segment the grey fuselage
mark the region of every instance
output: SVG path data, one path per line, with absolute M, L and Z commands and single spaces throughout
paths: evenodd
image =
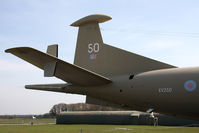
M 83 88 L 81 94 L 85 94 L 85 95 L 111 102 L 121 106 L 136 110 L 140 110 L 145 111 L 150 108 L 154 108 L 154 111 L 166 114 L 176 115 L 194 118 L 198 120 L 199 112 L 199 89 L 197 85 L 199 78 L 199 67 L 191 68 L 176 68 L 157 70 L 135 74 L 133 78 L 129 80 L 130 74 L 120 76 L 112 77 L 113 83 L 106 85 L 98 87 L 87 87 Z M 193 81 L 196 83 L 196 87 L 190 91 L 186 89 L 186 85 L 185 85 L 187 81 Z M 194 87 L 193 85 L 188 87 Z

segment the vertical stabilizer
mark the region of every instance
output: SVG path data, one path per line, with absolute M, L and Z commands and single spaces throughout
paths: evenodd
M 97 14 L 98 15 L 91 15 L 83 18 L 70 25 L 72 26 L 79 27 L 78 35 L 77 39 L 75 57 L 74 64 L 104 76 L 122 75 L 123 74 L 135 73 L 153 70 L 168 68 L 173 68 L 174 66 L 147 58 L 115 47 L 108 45 L 104 43 L 102 38 L 99 26 L 99 22 L 100 23 L 107 21 L 111 19 L 111 17 L 105 15 L 101 15 Z
M 47 54 L 51 55 L 55 57 L 58 57 L 58 44 L 53 44 L 55 45 L 49 45 L 47 49 L 47 52 L 45 53 L 49 53 Z

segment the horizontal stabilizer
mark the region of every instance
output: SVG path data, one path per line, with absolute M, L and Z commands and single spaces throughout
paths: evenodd
M 81 87 L 74 85 L 66 83 L 60 83 L 58 84 L 42 84 L 30 85 L 26 85 L 25 88 L 27 89 L 38 90 L 45 91 L 60 92 L 64 93 L 79 94 L 83 94 L 83 89 L 81 89 Z
M 84 86 L 95 86 L 104 85 L 112 82 L 107 78 L 95 73 L 80 67 L 76 65 L 74 65 L 59 59 L 55 57 L 45 53 L 29 47 L 17 47 L 19 48 L 14 48 L 8 49 L 4 52 L 11 53 L 28 62 L 38 67 L 43 70 L 47 69 L 48 70 L 50 71 L 48 76 L 55 75 L 55 77 L 56 77 L 63 80 L 63 81 L 77 85 Z M 53 62 L 56 62 L 56 64 L 51 63 Z
M 37 85 L 26 85 L 25 87 L 26 89 L 41 90 L 46 91 L 61 92 L 66 92 L 64 91 L 65 89 L 68 85 L 66 84 L 39 84 Z

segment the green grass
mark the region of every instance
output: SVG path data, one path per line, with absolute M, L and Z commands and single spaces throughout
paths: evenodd
M 160 126 L 156 127 L 150 126 L 134 126 L 114 125 L 32 125 L 34 126 L 28 125 L 19 125 L 17 126 L 0 126 L 0 133 L 80 133 L 80 129 L 82 129 L 82 133 L 198 133 L 199 131 L 199 127 L 174 127 Z
M 56 125 L 55 123 L 56 119 L 34 119 L 36 120 L 25 118 L 17 118 L 13 119 L 0 119 L 0 133 L 80 133 L 80 129 L 82 129 L 82 133 L 199 133 L 199 127 L 179 127 L 169 126 L 171 127 L 165 126 L 156 126 L 158 127 L 150 126 L 145 126 L 125 125 Z M 42 124 L 40 125 L 29 125 L 30 120 L 31 122 L 32 120 L 34 124 Z M 20 124 L 18 125 L 12 125 L 14 124 Z M 10 125 L 5 125 L 7 124 L 12 124 Z M 19 125 L 21 124 L 26 124 L 24 125 Z
M 34 120 L 29 118 L 15 118 L 11 119 L 0 119 L 0 124 L 29 124 L 30 120 L 31 121 L 35 124 L 45 124 L 54 123 L 55 124 L 56 123 L 56 119 L 49 118 L 35 119 Z

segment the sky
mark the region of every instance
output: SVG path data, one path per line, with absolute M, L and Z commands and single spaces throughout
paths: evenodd
M 48 45 L 55 44 L 59 44 L 59 58 L 67 61 L 73 64 L 78 29 L 69 25 L 75 21 L 85 16 L 93 14 L 105 14 L 110 16 L 114 19 L 100 25 L 104 42 L 113 46 L 117 47 L 170 64 L 180 67 L 186 67 L 199 66 L 199 60 L 198 62 L 199 52 L 199 1 L 197 0 L 112 0 L 55 0 L 0 0 L 0 87 L 0 115 L 9 114 L 40 114 L 47 113 L 54 104 L 63 103 L 74 103 L 85 102 L 85 96 L 51 92 L 28 90 L 24 88 L 26 84 L 64 83 L 55 77 L 49 78 L 43 77 L 43 71 L 20 59 L 10 54 L 4 52 L 5 49 L 16 47 L 25 46 L 32 47 L 45 52 Z

